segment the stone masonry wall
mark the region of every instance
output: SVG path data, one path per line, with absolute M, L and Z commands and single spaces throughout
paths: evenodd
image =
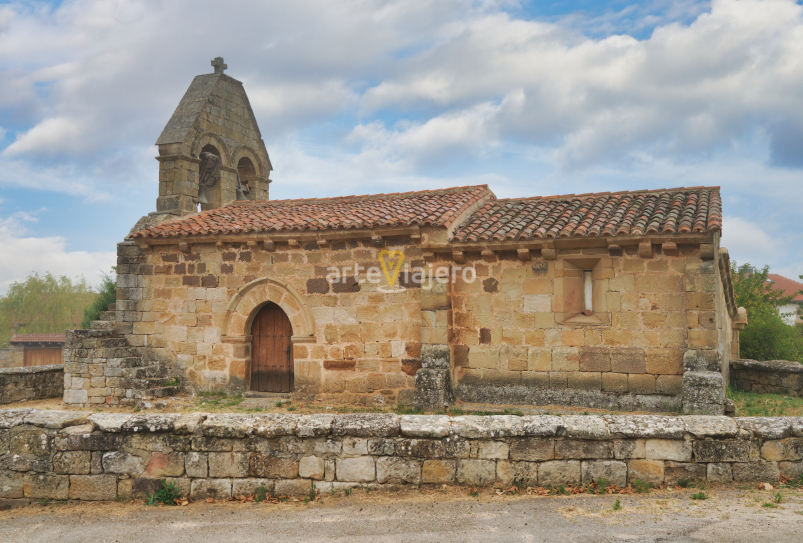
M 737 389 L 761 393 L 772 393 L 785 394 L 797 397 L 803 396 L 803 364 L 798 362 L 777 360 L 769 361 L 759 361 L 743 359 L 730 361 L 730 384 Z
M 321 492 L 360 486 L 451 484 L 479 485 L 520 483 L 527 486 L 585 484 L 602 479 L 621 487 L 637 479 L 656 485 L 686 479 L 713 482 L 777 482 L 781 476 L 798 477 L 803 471 L 803 418 L 732 418 L 708 416 L 528 416 L 458 417 L 379 414 L 327 415 L 152 414 L 144 415 L 67 412 L 21 409 L 0 411 L 0 498 L 99 500 L 139 497 L 156 490 L 164 478 L 197 500 L 254 494 L 260 486 L 280 495 L 306 496 L 314 483 Z
M 469 401 L 518 404 L 565 404 L 617 409 L 680 410 L 684 386 L 684 355 L 687 350 L 716 350 L 720 341 L 717 318 L 717 285 L 712 262 L 701 259 L 699 246 L 678 246 L 670 255 L 662 251 L 661 245 L 652 245 L 646 256 L 640 245 L 624 246 L 620 256 L 611 256 L 608 248 L 561 249 L 554 260 L 535 259 L 522 262 L 516 252 L 498 253 L 490 258 L 467 263 L 475 267 L 478 278 L 473 284 L 458 280 L 452 292 L 454 351 L 458 399 Z M 575 288 L 583 269 L 592 269 L 595 323 L 592 319 L 572 318 L 582 307 L 582 289 Z
M 385 238 L 384 247 L 373 247 L 371 240 L 334 242 L 322 247 L 314 242 L 295 245 L 276 243 L 274 250 L 265 250 L 262 243 L 193 244 L 189 252 L 180 252 L 178 245 L 158 245 L 147 253 L 133 243 L 121 243 L 118 250 L 118 281 L 115 329 L 124 335 L 130 345 L 149 349 L 157 360 L 165 360 L 188 388 L 239 391 L 248 390 L 250 375 L 250 339 L 231 344 L 222 335 L 231 301 L 243 286 L 260 277 L 275 278 L 298 292 L 311 313 L 315 324 L 313 342 L 296 343 L 293 350 L 296 395 L 307 398 L 320 397 L 348 403 L 411 403 L 415 373 L 420 366 L 421 338 L 421 303 L 418 285 L 409 281 L 406 290 L 394 294 L 377 291 L 377 284 L 352 280 L 333 284 L 326 280 L 331 268 L 379 267 L 378 252 L 385 249 L 403 250 L 409 265 L 420 265 L 421 250 L 407 238 Z M 256 300 L 251 317 L 265 300 Z
M 60 398 L 64 390 L 64 364 L 57 365 L 30 367 L 8 368 L 0 369 L 0 405 L 25 400 L 36 400 L 50 398 Z

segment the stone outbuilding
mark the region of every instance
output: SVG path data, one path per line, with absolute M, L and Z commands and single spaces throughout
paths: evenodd
M 9 347 L 5 349 L 0 349 L 0 368 L 32 367 L 39 366 L 59 365 L 63 363 L 63 351 L 66 339 L 65 334 L 14 334 L 9 342 Z
M 130 401 L 176 377 L 187 390 L 290 392 L 296 399 L 368 404 L 402 404 L 439 410 L 458 401 L 522 405 L 576 405 L 608 409 L 721 413 L 730 358 L 738 355 L 738 331 L 746 322 L 745 311 L 735 308 L 728 253 L 719 245 L 722 217 L 719 187 L 700 187 L 498 200 L 487 185 L 391 194 L 276 201 L 268 200 L 271 165 L 242 84 L 221 72 L 196 77 L 158 141 L 160 170 L 158 210 L 142 219 L 118 248 L 118 294 L 114 310 L 91 331 L 71 331 L 65 379 L 65 402 L 86 403 Z M 199 212 L 202 176 L 210 189 Z M 205 174 L 219 161 L 219 178 Z

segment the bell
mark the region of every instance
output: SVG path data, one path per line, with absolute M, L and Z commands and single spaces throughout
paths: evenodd
M 205 186 L 200 184 L 198 192 L 197 202 L 201 204 L 208 204 L 209 202 L 207 198 L 206 193 Z
M 239 187 L 237 188 L 236 189 L 236 197 L 235 201 L 248 201 L 248 199 L 243 191 Z

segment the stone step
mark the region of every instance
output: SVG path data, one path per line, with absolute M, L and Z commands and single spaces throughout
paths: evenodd
M 103 320 L 96 321 L 92 321 L 89 327 L 93 330 L 111 330 L 113 327 L 113 321 Z
M 128 345 L 126 338 L 106 338 L 102 340 L 102 348 L 108 348 L 127 347 Z
M 149 360 L 146 360 L 140 357 L 126 357 L 120 359 L 121 361 L 118 367 L 125 368 L 123 369 L 132 368 L 140 368 L 149 366 L 153 363 Z
M 110 312 L 115 312 L 116 310 L 116 304 L 113 303 L 109 305 L 107 309 Z
M 113 334 L 112 330 L 102 329 L 81 329 L 77 330 L 66 330 L 68 345 L 72 339 L 105 338 Z
M 115 319 L 116 312 L 108 311 L 103 311 L 105 312 L 100 312 L 99 316 L 99 320 L 101 320 L 114 321 Z
M 163 387 L 155 387 L 149 390 L 150 394 L 155 397 L 160 398 L 171 396 L 174 396 L 180 392 L 181 390 L 180 386 L 165 386 Z
M 134 357 L 139 356 L 138 352 L 133 348 L 126 346 L 124 347 L 112 347 L 102 348 L 99 354 L 100 357 L 110 359 L 121 358 Z
M 141 378 L 137 379 L 133 378 L 123 378 L 120 382 L 120 388 L 130 389 L 142 391 L 147 391 L 151 389 L 159 387 L 168 380 L 164 377 L 160 378 Z

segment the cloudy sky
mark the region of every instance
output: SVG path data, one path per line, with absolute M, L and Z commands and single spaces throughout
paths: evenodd
M 155 141 L 194 75 L 211 72 L 210 59 L 224 56 L 228 74 L 244 82 L 274 166 L 271 199 L 387 192 L 487 183 L 498 197 L 526 196 L 710 185 L 722 186 L 725 244 L 736 261 L 771 265 L 774 271 L 796 279 L 803 269 L 803 7 L 794 0 L 519 1 L 515 0 L 366 0 L 220 1 L 79 0 L 59 2 L 0 2 L 0 293 L 32 272 L 85 276 L 91 283 L 114 263 L 115 246 L 140 216 L 154 210 L 158 184 Z

